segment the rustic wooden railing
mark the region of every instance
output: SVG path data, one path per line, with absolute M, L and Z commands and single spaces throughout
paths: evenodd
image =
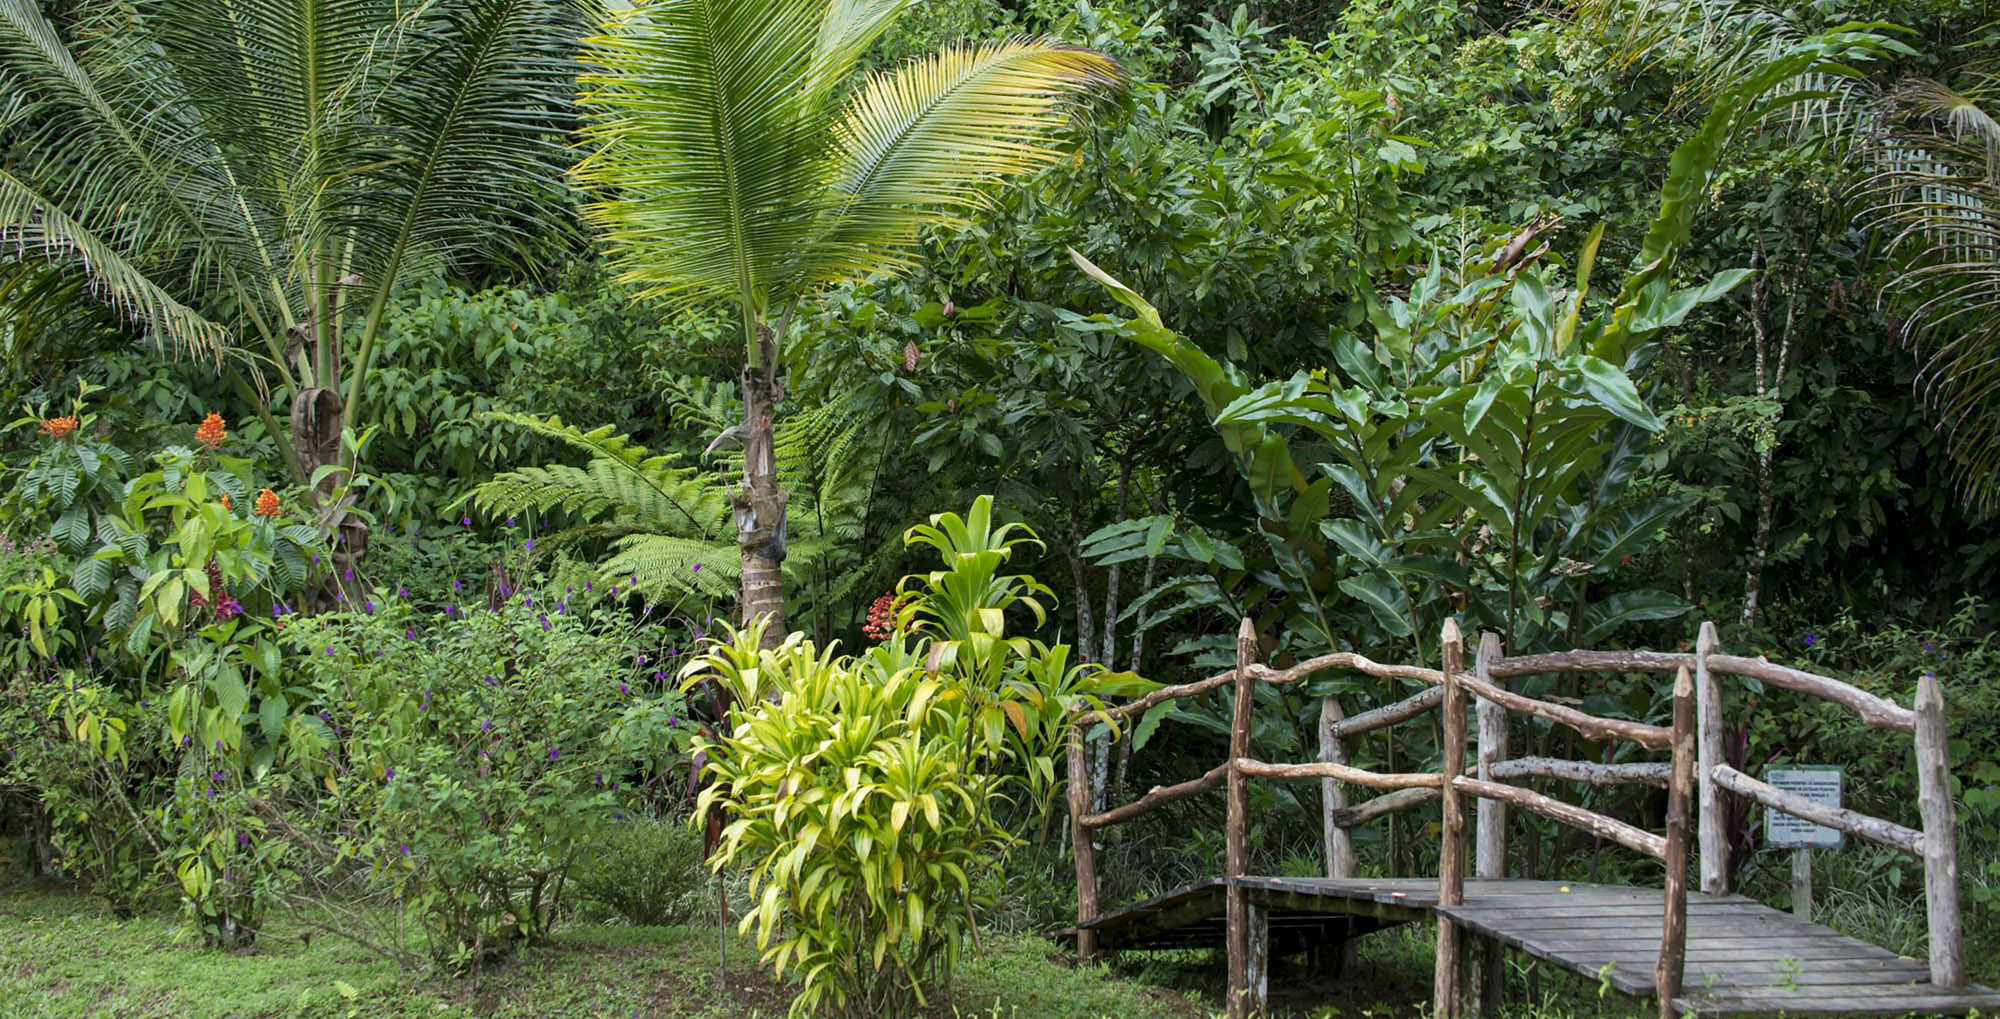
M 1254 627 L 1246 618 L 1238 629 L 1235 668 L 1198 681 L 1164 688 L 1128 703 L 1080 713 L 1068 749 L 1068 800 L 1077 882 L 1077 950 L 1086 958 L 1096 951 L 1096 934 L 1086 926 L 1099 915 L 1095 832 L 1221 785 L 1227 786 L 1226 876 L 1247 876 L 1247 780 L 1321 780 L 1328 877 L 1354 877 L 1353 827 L 1441 798 L 1440 906 L 1462 901 L 1466 830 L 1463 796 L 1477 800 L 1473 870 L 1480 879 L 1506 876 L 1506 808 L 1510 804 L 1577 827 L 1663 862 L 1666 901 L 1656 986 L 1664 1015 L 1679 986 L 1684 962 L 1689 809 L 1694 799 L 1702 892 L 1728 892 L 1722 791 L 1743 795 L 1768 807 L 1908 852 L 1924 860 L 1932 983 L 1958 987 L 1964 980 L 1957 888 L 1955 813 L 1950 793 L 1942 692 L 1934 677 L 1921 679 L 1912 709 L 1834 679 L 1720 651 L 1714 624 L 1702 623 L 1695 653 L 1577 651 L 1506 658 L 1494 634 L 1483 635 L 1471 672 L 1464 669 L 1462 637 L 1454 620 L 1442 633 L 1442 669 L 1382 664 L 1352 652 L 1322 655 L 1280 671 L 1263 665 Z M 1721 676 L 1742 677 L 1842 704 L 1870 725 L 1911 733 L 1916 743 L 1922 831 L 1802 798 L 1759 782 L 1724 763 Z M 1169 700 L 1202 694 L 1233 686 L 1230 758 L 1196 779 L 1150 790 L 1132 802 L 1094 812 L 1085 761 L 1087 732 L 1096 722 L 1126 722 Z M 1250 735 L 1255 683 L 1291 684 L 1325 670 L 1421 681 L 1427 687 L 1406 699 L 1348 717 L 1332 695 L 1322 699 L 1317 763 L 1268 763 L 1251 758 Z M 1557 673 L 1634 673 L 1674 673 L 1673 724 L 1666 727 L 1598 716 L 1507 690 L 1508 678 Z M 1532 714 L 1599 741 L 1619 740 L 1672 755 L 1669 762 L 1614 763 L 1507 757 L 1509 712 Z M 1378 773 L 1349 765 L 1349 740 L 1426 714 L 1442 707 L 1445 748 L 1440 772 Z M 1669 805 L 1664 836 L 1500 780 L 1543 777 L 1598 785 L 1641 784 L 1667 788 Z M 1239 883 L 1226 891 L 1230 1014 L 1238 1017 L 1262 1009 L 1262 951 L 1252 951 L 1248 893 Z M 1456 1015 L 1468 991 L 1457 925 L 1441 918 L 1435 991 L 1439 1016 Z M 1477 728 L 1474 775 L 1464 775 L 1467 695 L 1474 699 Z M 1480 999 L 1496 999 L 1500 946 L 1488 943 Z M 1385 790 L 1360 806 L 1348 804 L 1349 785 Z

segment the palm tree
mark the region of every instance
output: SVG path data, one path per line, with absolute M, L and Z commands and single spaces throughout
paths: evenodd
M 743 480 L 731 497 L 741 567 L 742 620 L 769 617 L 768 640 L 785 634 L 781 564 L 784 557 L 786 495 L 777 479 L 772 416 L 784 393 L 779 358 L 799 304 L 824 288 L 909 266 L 922 226 L 960 224 L 963 211 L 981 204 L 984 184 L 1045 166 L 1061 155 L 1049 142 L 1084 98 L 1109 93 L 1122 82 L 1116 62 L 1090 51 L 1033 39 L 949 47 L 887 73 L 858 70 L 863 55 L 909 4 L 909 0 L 651 0 L 620 11 L 586 47 L 584 157 L 574 176 L 595 195 L 585 217 L 601 231 L 622 280 L 673 303 L 732 301 L 739 313 L 747 356 L 741 379 Z
M 0 0 L 0 175 L 0 270 L 21 279 L 26 261 L 51 260 L 145 330 L 157 347 L 211 359 L 253 405 L 274 438 L 284 436 L 261 383 L 273 379 L 290 401 L 290 444 L 278 443 L 293 474 L 324 495 L 352 461 L 341 434 L 359 416 L 384 308 L 400 282 L 445 263 L 495 255 L 543 225 L 562 222 L 565 119 L 574 91 L 576 41 L 600 10 L 585 0 L 141 0 L 69 5 Z M 326 505 L 327 528 L 345 519 L 343 499 Z M 61 287 L 13 290 L 62 296 Z

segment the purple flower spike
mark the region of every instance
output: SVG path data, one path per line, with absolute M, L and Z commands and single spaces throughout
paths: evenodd
M 1816 635 L 1809 633 L 1804 637 L 1804 645 L 1807 647 L 1813 647 L 1816 643 Z
M 483 720 L 480 724 L 480 730 L 483 732 L 490 731 L 491 727 L 491 723 L 490 720 Z
M 586 593 L 593 593 L 594 588 L 591 580 L 587 579 L 585 585 Z
M 344 579 L 348 582 L 353 582 L 355 578 L 354 570 L 350 567 L 344 572 Z
M 385 768 L 385 774 L 384 778 L 385 782 L 393 780 L 395 774 L 395 770 L 393 767 Z
M 549 632 L 552 631 L 552 624 L 546 614 L 542 614 L 539 618 L 545 632 Z
M 363 605 L 364 612 L 369 613 L 374 612 L 376 607 L 374 602 L 371 600 L 364 600 Z
M 506 520 L 506 525 L 510 527 L 515 526 L 516 522 L 515 518 L 510 516 Z
M 335 656 L 336 652 L 334 648 L 330 647 L 326 649 L 325 654 L 326 656 L 331 657 Z
M 407 587 L 399 585 L 397 592 L 398 597 L 407 598 L 409 593 Z
M 628 685 L 622 682 L 619 685 L 619 690 L 622 695 L 629 695 Z
M 551 747 L 549 753 L 549 759 L 552 763 L 557 760 L 559 755 L 559 749 L 555 747 Z
M 336 590 L 335 597 L 337 603 L 344 603 L 344 592 L 342 591 Z
M 455 592 L 462 590 L 462 581 L 455 578 L 452 583 L 452 587 Z
M 691 567 L 691 572 L 698 573 L 701 568 L 701 563 L 694 563 Z
M 405 634 L 405 639 L 413 641 L 416 639 L 416 635 L 413 629 L 406 629 Z
M 534 542 L 531 538 L 524 542 L 524 551 L 531 552 L 534 550 Z
M 461 525 L 469 527 L 471 525 L 471 521 L 469 515 L 465 516 L 462 516 L 460 521 Z

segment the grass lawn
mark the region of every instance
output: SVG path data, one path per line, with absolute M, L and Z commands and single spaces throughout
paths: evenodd
M 67 891 L 17 885 L 0 888 L 0 1017 L 86 1017 L 219 1019 L 223 1017 L 479 1017 L 483 1019 L 582 1017 L 666 1017 L 670 1019 L 745 1019 L 784 1016 L 791 992 L 768 976 L 745 941 L 731 944 L 727 982 L 718 984 L 715 929 L 569 925 L 551 943 L 525 952 L 518 960 L 464 981 L 412 975 L 349 943 L 325 936 L 302 939 L 303 929 L 275 921 L 252 952 L 236 956 L 177 940 L 178 916 L 168 909 L 118 923 L 88 897 Z M 1208 1014 L 1183 995 L 1112 975 L 1100 967 L 1072 969 L 1052 945 L 1031 937 L 993 935 L 985 939 L 985 954 L 967 959 L 949 1003 L 939 1003 L 934 1015 L 1018 1019 L 1187 1019 Z

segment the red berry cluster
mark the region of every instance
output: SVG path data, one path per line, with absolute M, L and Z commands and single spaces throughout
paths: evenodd
M 871 605 L 866 623 L 862 627 L 863 634 L 871 640 L 879 642 L 887 640 L 897 629 L 897 612 L 900 600 L 896 594 L 892 592 L 879 596 Z

